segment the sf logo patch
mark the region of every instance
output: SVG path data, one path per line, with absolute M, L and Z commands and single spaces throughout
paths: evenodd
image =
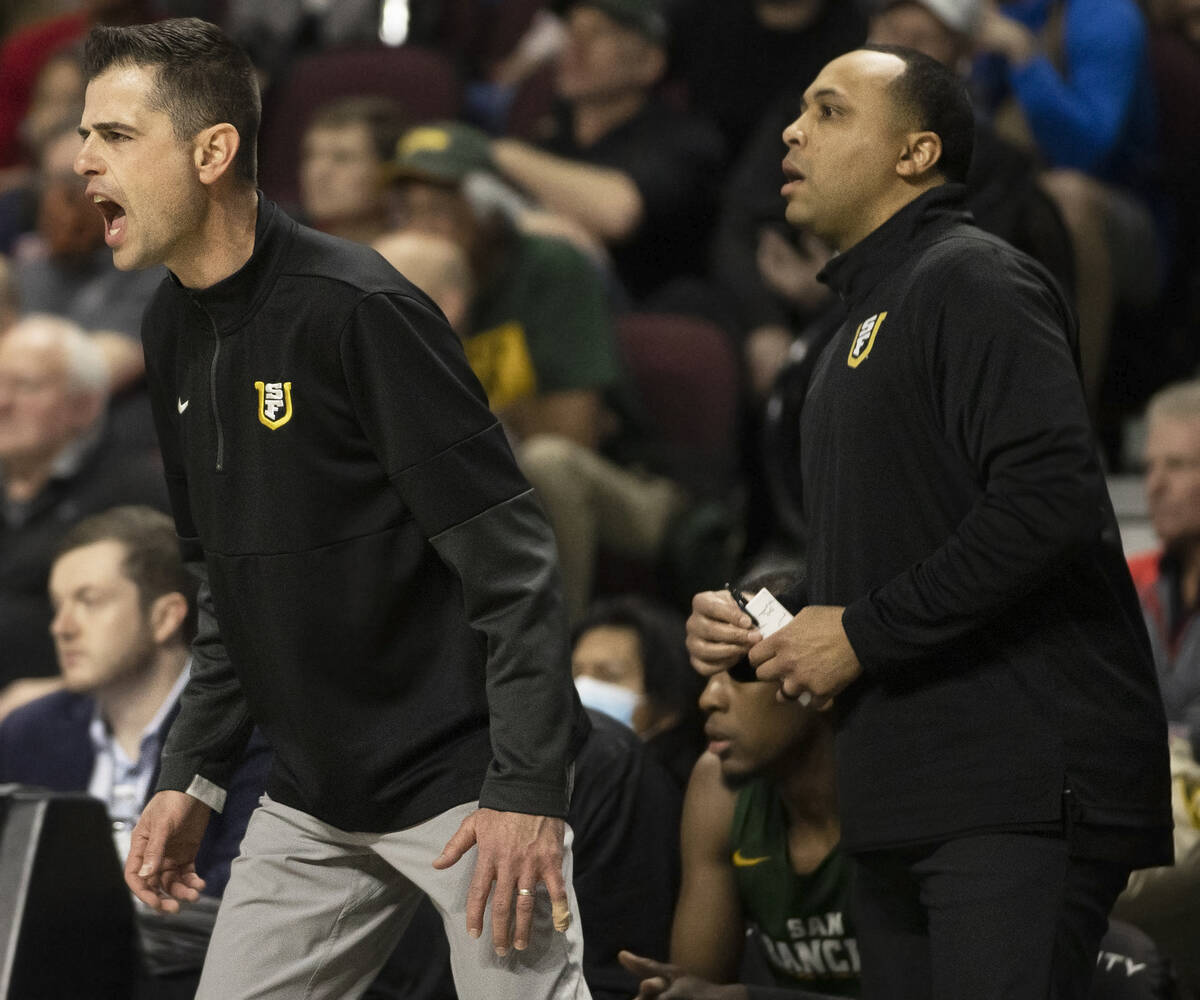
M 271 382 L 255 381 L 254 386 L 257 391 L 258 403 L 258 420 L 272 431 L 289 422 L 293 414 L 291 391 L 292 382 Z
M 849 367 L 856 368 L 869 354 L 874 344 L 877 334 L 887 315 L 886 311 L 870 316 L 860 324 L 855 332 L 847 362 Z

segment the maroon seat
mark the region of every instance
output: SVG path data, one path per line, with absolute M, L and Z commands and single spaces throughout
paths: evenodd
M 728 517 L 736 507 L 736 496 L 723 494 L 734 487 L 738 475 L 737 449 L 741 378 L 738 356 L 727 334 L 717 325 L 697 317 L 665 313 L 637 312 L 618 317 L 616 331 L 626 366 L 652 430 L 669 447 L 674 467 L 693 483 L 707 483 L 706 492 L 726 502 Z M 728 546 L 730 526 L 718 506 L 700 504 L 697 515 L 680 538 L 688 552 L 668 540 L 666 549 L 650 561 L 623 556 L 602 546 L 597 554 L 594 595 L 644 592 L 686 611 L 693 591 L 719 585 L 727 576 L 732 554 Z M 696 560 L 702 561 L 711 556 L 702 573 L 697 574 Z
M 514 138 L 536 141 L 541 138 L 542 126 L 554 108 L 556 65 L 552 60 L 537 69 L 516 88 L 505 124 L 505 134 Z
M 264 103 L 262 134 L 259 149 L 259 184 L 269 197 L 293 207 L 298 200 L 297 174 L 300 142 L 311 114 L 321 105 L 348 96 L 379 95 L 395 99 L 414 122 L 457 117 L 462 105 L 462 86 L 451 60 L 437 51 L 409 45 L 393 47 L 381 46 L 330 49 L 298 60 L 287 77 L 271 89 Z
M 735 458 L 740 380 L 738 356 L 727 334 L 715 324 L 698 317 L 636 311 L 618 318 L 617 333 L 624 359 L 649 419 L 668 445 L 686 449 L 715 463 L 714 472 L 727 471 Z

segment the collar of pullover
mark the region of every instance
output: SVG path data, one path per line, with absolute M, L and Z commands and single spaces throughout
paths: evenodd
M 296 224 L 271 201 L 260 194 L 255 233 L 255 245 L 251 256 L 241 268 L 226 278 L 205 289 L 191 290 L 184 287 L 172 273 L 171 278 L 174 285 L 204 309 L 211 318 L 218 334 L 231 333 L 250 319 L 269 294 Z
M 930 189 L 901 209 L 847 251 L 833 257 L 818 276 L 845 301 L 852 301 L 872 288 L 902 261 L 911 256 L 912 245 L 920 239 L 923 243 L 932 233 L 952 224 L 968 220 L 971 216 L 963 208 L 964 185 L 947 183 Z

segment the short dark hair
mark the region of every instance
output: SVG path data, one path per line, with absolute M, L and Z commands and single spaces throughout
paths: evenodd
M 975 122 L 971 101 L 965 83 L 953 70 L 924 53 L 904 46 L 867 44 L 863 49 L 896 55 L 905 63 L 905 70 L 890 86 L 898 105 L 910 112 L 919 129 L 935 132 L 942 141 L 942 153 L 936 167 L 949 182 L 964 183 L 970 167 L 974 144 Z
M 319 106 L 307 123 L 306 132 L 316 128 L 342 128 L 359 124 L 366 127 L 376 154 L 381 161 L 388 162 L 396 155 L 397 143 L 410 126 L 411 122 L 398 101 L 379 95 L 354 95 L 329 102 Z
M 255 70 L 247 55 L 215 25 L 197 18 L 179 18 L 125 27 L 94 26 L 87 37 L 84 50 L 84 75 L 89 82 L 112 66 L 157 67 L 157 80 L 149 96 L 151 106 L 169 115 L 176 137 L 185 141 L 212 125 L 228 122 L 237 129 L 241 144 L 234 162 L 237 177 L 254 185 L 257 179 L 257 137 L 261 115 L 261 99 Z
M 55 560 L 71 551 L 106 541 L 115 541 L 126 549 L 121 571 L 137 587 L 142 608 L 147 611 L 156 599 L 168 593 L 181 593 L 188 602 L 188 613 L 180 628 L 181 640 L 189 645 L 196 632 L 198 580 L 184 569 L 177 536 L 172 519 L 162 512 L 145 505 L 125 505 L 111 508 L 83 519 L 66 531 L 59 541 L 54 554 Z

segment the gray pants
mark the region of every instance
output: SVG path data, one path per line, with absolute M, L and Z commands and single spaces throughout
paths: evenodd
M 554 931 L 548 892 L 539 885 L 529 946 L 500 958 L 492 950 L 489 904 L 481 937 L 473 940 L 465 931 L 467 894 L 475 862 L 474 850 L 447 871 L 434 871 L 432 861 L 478 803 L 465 803 L 413 828 L 385 834 L 347 833 L 264 796 L 253 814 L 221 904 L 196 1000 L 293 1000 L 357 998 L 368 987 L 395 946 L 422 896 L 427 894 L 443 918 L 457 991 L 464 1000 L 591 1000 L 582 975 L 583 942 L 577 902 L 572 886 L 571 827 L 565 827 L 564 876 L 569 890 L 572 924 L 565 934 Z

